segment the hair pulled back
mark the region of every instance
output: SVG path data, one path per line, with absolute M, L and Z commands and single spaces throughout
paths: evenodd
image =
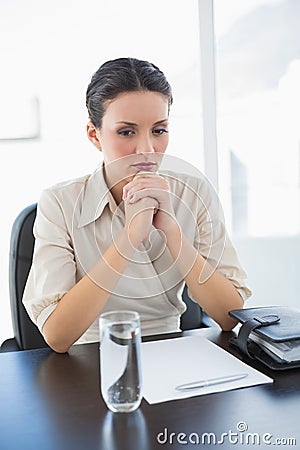
M 120 94 L 125 92 L 144 91 L 151 91 L 160 93 L 166 96 L 169 104 L 169 109 L 173 101 L 171 87 L 162 71 L 152 63 L 134 58 L 120 58 L 103 63 L 92 77 L 86 93 L 86 104 L 89 114 L 89 118 L 95 127 L 100 129 L 102 125 L 102 119 L 108 102 L 114 99 Z

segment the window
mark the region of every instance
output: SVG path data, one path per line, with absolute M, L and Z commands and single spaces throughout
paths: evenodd
M 297 0 L 255 0 L 241 2 L 237 0 L 215 0 L 214 5 L 215 18 L 218 115 L 217 119 L 220 178 L 220 194 L 229 225 L 247 271 L 254 294 L 251 304 L 298 304 L 298 290 L 297 283 L 300 273 L 298 260 L 300 252 L 300 158 L 300 130 L 299 126 L 300 104 L 300 48 L 299 33 L 300 5 Z

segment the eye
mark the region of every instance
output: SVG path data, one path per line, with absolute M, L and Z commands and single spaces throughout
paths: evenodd
M 156 128 L 153 130 L 153 134 L 158 135 L 162 135 L 169 132 L 168 131 L 166 128 L 159 127 L 161 128 Z
M 118 135 L 123 136 L 130 136 L 135 134 L 136 133 L 132 130 L 128 129 L 120 129 L 122 130 L 118 130 L 117 133 Z

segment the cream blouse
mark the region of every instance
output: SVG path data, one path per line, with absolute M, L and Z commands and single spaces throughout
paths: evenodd
M 105 182 L 102 166 L 92 174 L 78 179 L 60 183 L 43 191 L 38 205 L 36 221 L 34 226 L 35 246 L 33 260 L 23 298 L 24 305 L 30 317 L 40 330 L 64 294 L 70 290 L 90 269 L 103 254 L 124 226 L 124 213 L 121 204 L 118 208 Z M 121 309 L 135 310 L 141 315 L 142 335 L 180 331 L 180 316 L 185 310 L 185 305 L 181 298 L 184 282 L 169 252 L 162 235 L 154 227 L 148 240 L 141 245 L 117 283 L 102 312 Z M 170 185 L 176 218 L 186 237 L 211 265 L 231 280 L 244 300 L 252 294 L 246 284 L 246 275 L 240 264 L 235 250 L 226 233 L 222 211 L 216 194 L 206 179 L 168 171 L 160 174 L 167 178 Z M 76 343 L 99 341 L 98 319 L 91 326 Z M 100 284 L 105 288 L 106 280 L 102 279 Z

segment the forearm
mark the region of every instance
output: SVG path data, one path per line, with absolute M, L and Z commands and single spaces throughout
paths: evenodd
M 220 325 L 223 330 L 231 330 L 237 323 L 227 315 L 229 310 L 243 307 L 243 301 L 237 290 L 232 283 L 232 282 L 210 265 L 197 251 L 184 236 L 178 226 L 173 226 L 172 232 L 167 232 L 167 245 L 176 265 L 186 282 L 192 296 L 207 313 Z
M 129 241 L 127 232 L 124 230 L 110 246 L 103 255 L 86 275 L 68 292 L 62 297 L 55 309 L 46 321 L 43 327 L 43 334 L 46 341 L 53 350 L 61 353 L 66 352 L 73 343 L 80 338 L 83 334 L 97 318 L 103 309 L 107 300 L 125 269 L 134 251 L 134 249 Z

